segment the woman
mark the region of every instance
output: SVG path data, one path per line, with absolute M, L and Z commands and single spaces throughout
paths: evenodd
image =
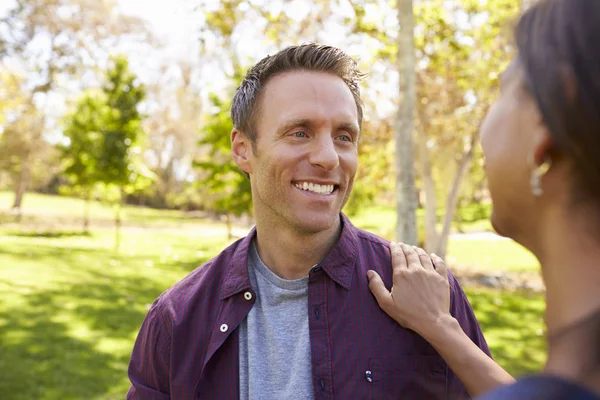
M 486 169 L 493 205 L 492 224 L 497 233 L 511 238 L 533 252 L 540 262 L 546 287 L 548 359 L 542 375 L 521 380 L 517 384 L 505 371 L 473 345 L 449 313 L 448 283 L 443 262 L 434 256 L 433 261 L 421 250 L 399 245 L 392 246 L 394 266 L 394 285 L 391 293 L 387 291 L 375 271 L 369 271 L 370 286 L 381 307 L 401 324 L 419 333 L 435 347 L 473 395 L 486 393 L 485 399 L 600 399 L 600 0 L 542 0 L 522 15 L 516 30 L 517 57 L 501 76 L 501 95 L 489 112 L 481 128 L 481 142 L 486 161 Z

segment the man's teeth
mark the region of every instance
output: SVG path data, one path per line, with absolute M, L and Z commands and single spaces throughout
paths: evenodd
M 334 189 L 334 185 L 322 185 L 305 182 L 301 183 L 296 183 L 295 186 L 299 189 L 307 191 L 310 191 L 318 194 L 327 195 L 332 193 Z

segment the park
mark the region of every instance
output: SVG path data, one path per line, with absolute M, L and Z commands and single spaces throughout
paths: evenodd
M 127 367 L 136 335 L 149 306 L 159 294 L 216 254 L 230 242 L 225 222 L 207 218 L 190 217 L 180 211 L 161 211 L 138 207 L 124 207 L 122 242 L 118 254 L 114 249 L 113 209 L 100 203 L 91 204 L 90 233 L 82 233 L 80 224 L 85 204 L 79 199 L 33 194 L 27 197 L 21 222 L 17 225 L 12 216 L 4 216 L 0 230 L 0 332 L 2 355 L 0 359 L 0 386 L 7 399 L 121 399 L 128 389 Z M 543 293 L 539 290 L 501 285 L 494 287 L 480 282 L 463 285 L 495 359 L 512 374 L 522 375 L 539 371 L 545 360 L 543 317 Z M 535 259 L 509 240 L 457 240 L 449 246 L 450 267 L 464 265 L 485 275 L 539 273 Z M 366 215 L 357 215 L 354 222 L 371 230 L 376 223 L 385 234 L 386 210 L 376 210 L 381 220 L 372 220 Z M 11 193 L 1 192 L 0 209 L 10 207 Z M 455 274 L 461 279 L 460 269 Z
M 24 0 L 0 6 L 0 397 L 6 400 L 123 399 L 130 385 L 127 372 L 133 345 L 147 311 L 159 295 L 253 228 L 250 182 L 230 160 L 231 96 L 248 68 L 262 56 L 289 45 L 310 41 L 326 42 L 349 51 L 369 76 L 362 89 L 365 111 L 358 157 L 360 164 L 353 193 L 344 210 L 354 225 L 392 241 L 406 238 L 398 227 L 404 216 L 414 217 L 411 242 L 443 256 L 464 289 L 496 361 L 511 374 L 518 376 L 540 372 L 546 360 L 543 286 L 535 256 L 512 241 L 495 234 L 490 223 L 491 206 L 479 141 L 479 123 L 498 93 L 499 75 L 515 52 L 509 30 L 524 6 L 521 0 L 472 1 L 468 0 L 416 2 L 408 20 L 402 8 L 413 1 L 399 0 L 397 5 L 384 1 L 304 0 L 291 2 L 230 0 L 221 2 L 197 1 L 147 6 L 132 0 Z M 414 72 L 411 96 L 399 91 L 399 76 L 407 67 Z M 403 37 L 398 25 L 414 23 L 414 37 Z M 415 60 L 398 43 L 412 43 Z M 410 146 L 394 146 L 409 136 Z M 400 195 L 394 188 L 400 184 L 407 190 Z

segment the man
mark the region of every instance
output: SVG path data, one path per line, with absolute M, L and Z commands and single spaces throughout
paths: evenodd
M 128 399 L 354 399 L 373 398 L 456 399 L 468 397 L 466 391 L 435 350 L 417 334 L 401 327 L 380 309 L 368 286 L 367 270 L 376 269 L 389 286 L 391 282 L 389 242 L 354 227 L 341 211 L 350 194 L 357 168 L 362 109 L 357 80 L 363 77 L 353 60 L 338 48 L 313 44 L 289 47 L 259 62 L 248 73 L 233 97 L 231 113 L 235 128 L 231 134 L 232 158 L 251 180 L 256 226 L 247 237 L 238 241 L 164 293 L 154 303 L 143 324 L 132 354 L 129 373 L 132 384 Z M 455 279 L 451 277 L 453 314 L 473 341 L 490 353 L 469 305 Z

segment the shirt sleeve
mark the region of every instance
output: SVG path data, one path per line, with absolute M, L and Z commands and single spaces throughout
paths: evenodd
M 456 318 L 464 332 L 469 336 L 471 340 L 491 358 L 491 353 L 471 306 L 464 292 L 455 277 L 449 272 L 449 280 L 451 293 L 450 306 L 450 313 Z M 447 380 L 448 398 L 457 399 L 466 399 L 470 398 L 466 389 L 455 374 L 448 367 Z
M 134 346 L 132 355 L 128 370 L 129 378 L 132 384 L 127 394 L 127 400 L 166 400 L 170 399 L 169 389 L 171 341 L 171 330 L 166 328 L 172 325 L 167 321 L 168 316 L 161 305 L 160 300 L 157 300 L 150 309 L 142 325 Z

